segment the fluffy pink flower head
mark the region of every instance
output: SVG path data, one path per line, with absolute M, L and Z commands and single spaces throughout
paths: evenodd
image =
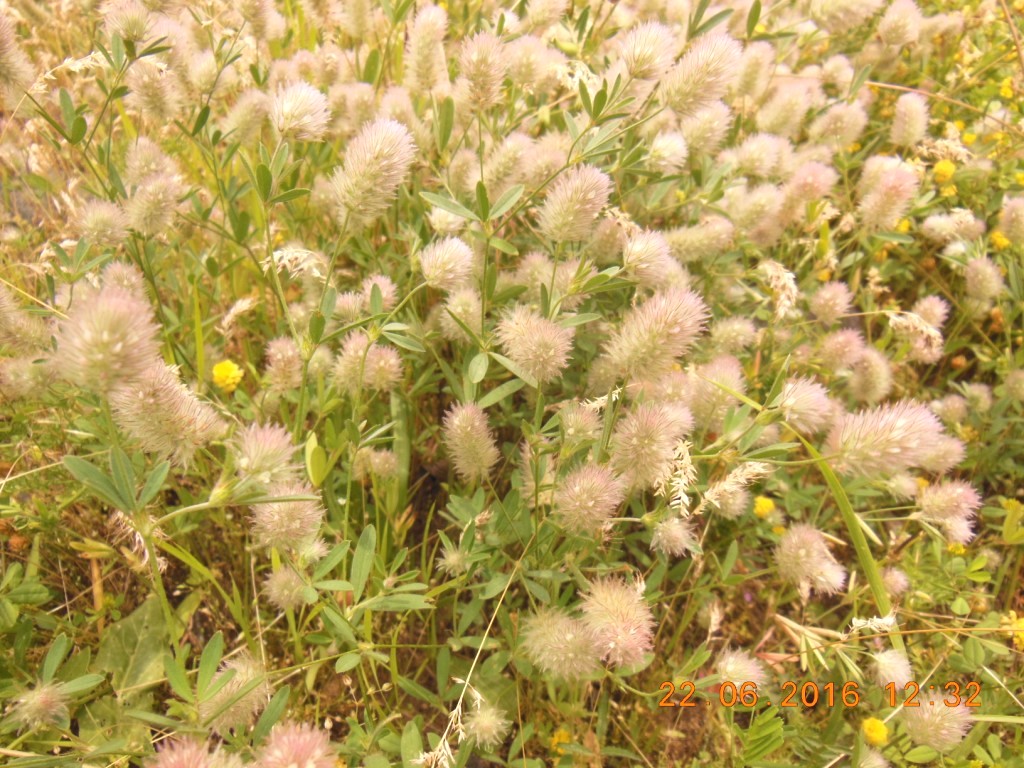
M 462 480 L 468 483 L 478 482 L 489 475 L 491 469 L 501 456 L 489 427 L 485 412 L 476 403 L 455 404 L 444 417 L 443 432 L 443 441 L 457 473 Z
M 660 84 L 663 101 L 676 113 L 683 116 L 692 116 L 722 97 L 737 74 L 742 60 L 743 48 L 737 41 L 724 34 L 701 35 L 692 42 L 676 66 L 661 79 Z
M 948 752 L 962 742 L 970 729 L 973 718 L 971 711 L 962 702 L 959 706 L 951 707 L 943 702 L 944 692 L 931 692 L 921 697 L 919 707 L 904 707 L 900 713 L 903 725 L 912 742 L 918 745 L 927 746 L 941 753 Z
M 560 679 L 574 680 L 590 676 L 597 670 L 602 651 L 598 647 L 596 637 L 587 624 L 570 616 L 562 609 L 544 606 L 535 614 L 526 619 L 520 636 L 521 646 L 529 660 L 546 673 Z
M 609 177 L 598 169 L 589 165 L 578 165 L 560 174 L 553 183 L 539 214 L 539 229 L 544 236 L 556 242 L 584 240 L 591 234 L 594 220 L 608 201 L 613 187 Z
M 937 417 L 924 405 L 910 401 L 902 401 L 842 416 L 837 419 L 826 440 L 827 450 L 835 456 L 837 470 L 844 474 L 865 477 L 872 477 L 894 474 L 919 465 L 937 439 L 943 436 L 942 426 Z
M 137 380 L 153 365 L 159 361 L 158 327 L 153 320 L 152 310 L 143 296 L 115 285 L 105 285 L 98 290 L 78 297 L 58 327 L 56 360 L 63 379 L 84 389 L 100 394 L 106 394 L 117 385 Z
M 642 583 L 630 583 L 620 577 L 606 577 L 591 582 L 589 592 L 582 600 L 583 620 L 594 634 L 598 648 L 603 659 L 614 666 L 631 666 L 640 662 L 653 646 L 654 618 L 642 595 Z
M 688 352 L 702 331 L 708 315 L 707 306 L 697 294 L 688 290 L 670 289 L 655 294 L 641 304 L 629 310 L 620 327 L 607 342 L 603 354 L 609 365 L 623 376 L 651 378 L 669 371 L 676 360 Z
M 671 472 L 677 443 L 692 427 L 693 423 L 688 410 L 657 402 L 645 402 L 634 407 L 617 424 L 611 440 L 611 465 L 631 487 L 642 489 L 652 488 L 665 481 Z
M 282 426 L 271 424 L 264 425 L 250 424 L 237 433 L 232 442 L 232 451 L 235 457 L 235 464 L 239 475 L 244 478 L 250 478 L 255 482 L 265 487 L 275 483 L 299 479 L 300 467 L 293 460 L 296 449 L 287 430 Z
M 599 533 L 625 498 L 625 487 L 608 466 L 591 463 L 586 463 L 574 469 L 559 481 L 554 496 L 554 501 L 557 517 L 568 530 L 591 535 Z
M 834 411 L 833 405 L 824 386 L 806 378 L 798 377 L 787 381 L 783 386 L 778 398 L 777 406 L 788 424 L 804 436 L 812 435 L 825 429 L 831 423 Z
M 144 764 L 147 768 L 212 768 L 213 760 L 207 744 L 190 739 L 180 739 L 164 744 L 157 752 L 155 756 L 146 760 Z
M 302 481 L 276 485 L 270 488 L 268 494 L 276 500 L 252 505 L 252 532 L 257 545 L 299 551 L 318 535 L 325 511 L 319 500 L 283 500 L 288 497 L 299 496 L 319 496 L 318 492 Z
M 339 221 L 343 223 L 367 225 L 384 213 L 397 195 L 399 186 L 404 182 L 415 157 L 416 146 L 406 126 L 394 120 L 378 120 L 365 125 L 347 147 L 343 167 L 332 176 L 331 183 Z
M 309 725 L 290 722 L 276 725 L 272 730 L 257 757 L 257 768 L 334 768 L 337 756 L 333 749 L 327 732 Z
M 568 363 L 575 329 L 564 327 L 546 318 L 526 305 L 519 304 L 506 313 L 498 323 L 496 334 L 502 348 L 509 358 L 540 384 L 556 379 Z
M 225 433 L 228 426 L 212 407 L 198 398 L 195 393 L 180 381 L 177 371 L 161 362 L 150 367 L 134 382 L 117 387 L 110 394 L 110 403 L 115 423 L 146 451 L 170 458 L 178 465 L 188 465 L 196 450 Z
M 745 682 L 753 682 L 760 689 L 767 684 L 769 677 L 768 673 L 763 664 L 746 651 L 738 650 L 730 650 L 722 653 L 716 664 L 716 671 L 723 681 L 730 681 L 738 687 Z
M 846 571 L 835 559 L 828 547 L 825 538 L 821 532 L 805 524 L 797 524 L 788 529 L 781 538 L 775 552 L 776 559 L 781 577 L 798 585 L 802 594 L 809 595 L 812 590 L 824 594 L 834 594 L 842 590 L 846 582 Z
M 928 486 L 920 491 L 917 501 L 921 518 L 937 524 L 944 528 L 950 540 L 960 543 L 966 543 L 972 539 L 971 522 L 982 505 L 982 498 L 974 488 L 965 482 L 956 480 L 939 482 Z

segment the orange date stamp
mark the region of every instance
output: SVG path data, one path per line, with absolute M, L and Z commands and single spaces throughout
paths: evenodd
M 919 707 L 923 702 L 917 698 L 923 690 L 929 694 L 924 701 L 924 706 L 980 707 L 981 684 L 975 680 L 962 684 L 954 680 L 943 684 L 919 684 L 910 680 L 901 687 L 892 681 L 882 688 L 888 706 Z M 829 682 L 822 685 L 812 681 L 805 682 L 785 681 L 781 685 L 781 698 L 778 702 L 778 707 L 798 707 L 811 708 L 819 706 L 852 708 L 861 704 L 862 694 L 860 686 L 855 680 L 842 683 Z M 769 706 L 773 703 L 755 682 L 747 681 L 737 684 L 727 680 L 718 687 L 718 703 L 724 707 L 741 707 L 752 708 L 762 704 Z M 697 707 L 701 702 L 696 698 L 697 686 L 693 681 L 686 681 L 678 685 L 666 680 L 658 688 L 665 693 L 659 701 L 659 707 Z M 707 706 L 713 705 L 713 697 L 702 699 Z

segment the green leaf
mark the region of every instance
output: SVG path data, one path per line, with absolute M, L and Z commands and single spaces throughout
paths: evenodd
M 33 581 L 26 581 L 13 588 L 7 593 L 6 598 L 12 603 L 16 605 L 40 605 L 46 603 L 51 597 L 50 591 L 43 585 Z
M 424 750 L 420 729 L 415 721 L 410 719 L 406 724 L 402 733 L 400 745 L 402 762 L 403 768 L 414 768 L 414 762 Z
M 78 115 L 74 120 L 71 127 L 68 139 L 72 145 L 77 145 L 83 140 L 87 132 L 87 123 L 84 117 Z
M 905 761 L 915 764 L 925 764 L 930 763 L 938 758 L 939 754 L 933 748 L 925 746 L 917 746 L 906 752 L 903 756 Z
M 328 472 L 327 455 L 325 451 L 319 444 L 315 433 L 311 432 L 305 444 L 304 453 L 306 467 L 309 478 L 314 487 L 320 487 Z
M 754 0 L 749 10 L 746 22 L 746 31 L 748 38 L 753 36 L 755 30 L 759 22 L 761 11 L 761 4 L 760 0 Z
M 698 26 L 693 32 L 691 37 L 696 37 L 709 31 L 730 17 L 734 9 L 727 9 L 717 13 L 706 21 Z
M 354 588 L 351 582 L 347 580 L 337 579 L 329 579 L 315 582 L 313 585 L 316 589 L 324 591 L 352 592 Z
M 281 193 L 273 197 L 269 202 L 272 204 L 287 202 L 310 194 L 310 190 L 305 188 L 295 188 Z
M 525 386 L 525 382 L 520 378 L 514 378 L 491 390 L 477 401 L 477 404 L 484 409 L 501 401 L 506 399 Z
M 72 680 L 59 685 L 60 693 L 70 696 L 75 696 L 90 690 L 104 682 L 105 676 L 98 674 L 88 674 L 76 678 Z
M 138 506 L 141 508 L 148 504 L 159 492 L 162 487 L 170 468 L 169 462 L 165 461 L 157 465 L 150 473 L 139 497 Z
M 224 647 L 224 640 L 222 632 L 218 631 L 207 643 L 202 653 L 198 670 L 196 685 L 198 700 L 205 700 L 205 694 L 218 669 L 222 658 Z
M 490 355 L 498 362 L 513 374 L 517 376 L 530 386 L 535 388 L 539 386 L 535 378 L 523 370 L 515 363 L 506 357 L 491 351 Z
M 274 180 L 268 165 L 261 163 L 255 168 L 255 175 L 257 187 L 257 191 L 262 201 L 267 202 L 271 195 Z
M 252 733 L 252 741 L 255 746 L 267 736 L 274 725 L 278 722 L 285 712 L 290 695 L 290 686 L 284 684 L 273 696 L 261 715 Z
M 167 652 L 164 656 L 163 667 L 165 676 L 174 692 L 178 697 L 187 702 L 194 702 L 194 694 L 190 685 L 186 674 L 184 670 L 175 659 L 171 653 Z
M 579 85 L 579 94 L 581 102 L 587 114 L 593 119 L 594 113 L 591 97 L 585 82 L 581 78 Z
M 134 506 L 130 500 L 121 498 L 111 479 L 93 464 L 76 456 L 65 456 L 63 460 L 64 466 L 74 478 L 87 487 L 111 506 L 123 511 L 130 511 Z
M 359 665 L 362 659 L 361 653 L 354 651 L 350 651 L 341 655 L 335 662 L 335 672 L 339 674 L 350 671 Z
M 378 77 L 381 70 L 381 55 L 379 49 L 372 49 L 368 56 L 361 81 L 372 85 L 376 83 Z
M 191 133 L 192 136 L 196 136 L 205 126 L 210 116 L 210 109 L 209 105 L 204 105 L 199 112 L 193 126 Z
M 408 335 L 384 331 L 382 335 L 396 345 L 410 351 L 421 353 L 427 351 L 419 341 Z
M 453 98 L 448 95 L 441 104 L 440 108 L 440 112 L 437 123 L 437 143 L 439 153 L 444 151 L 450 139 L 454 123 L 454 119 L 455 107 Z
M 160 683 L 163 678 L 163 658 L 169 639 L 159 601 L 156 597 L 150 597 L 128 617 L 108 627 L 103 635 L 95 661 L 96 670 L 109 673 L 112 686 L 120 700 L 126 700 L 137 696 L 145 689 Z
M 480 218 L 472 211 L 456 201 L 452 199 L 444 197 L 440 195 L 424 191 L 419 193 L 423 198 L 432 205 L 447 211 L 453 214 L 472 221 L 480 221 Z
M 61 88 L 59 92 L 59 99 L 62 117 L 66 130 L 70 132 L 75 119 L 77 115 L 72 98 L 66 89 Z
M 329 574 L 344 558 L 347 553 L 350 546 L 350 541 L 342 541 L 333 548 L 317 565 L 312 577 L 314 581 L 319 581 Z
M 71 645 L 70 641 L 66 635 L 62 634 L 55 638 L 48 651 L 43 663 L 41 671 L 40 678 L 43 683 L 48 683 L 53 679 L 58 669 L 64 660 Z
M 950 604 L 949 608 L 953 613 L 959 616 L 965 616 L 970 613 L 970 607 L 967 601 L 962 597 L 957 596 Z
M 469 364 L 467 372 L 470 381 L 474 384 L 479 384 L 486 376 L 489 364 L 489 355 L 485 352 L 480 352 L 472 358 Z
M 361 534 L 354 553 L 350 577 L 353 587 L 353 600 L 357 602 L 361 598 L 371 571 L 375 554 L 376 540 L 376 532 L 373 525 L 368 525 Z
M 500 196 L 491 209 L 489 215 L 490 220 L 497 219 L 508 211 L 518 202 L 524 191 L 524 186 L 518 184 L 511 187 Z
M 395 594 L 393 595 L 378 595 L 363 602 L 361 606 L 378 611 L 395 612 L 403 612 L 417 610 L 430 610 L 434 607 L 432 602 L 427 597 L 417 594 Z
M 110 461 L 113 483 L 120 497 L 133 502 L 128 509 L 122 510 L 126 512 L 134 511 L 135 507 L 134 501 L 135 497 L 135 475 L 130 459 L 119 447 L 115 446 L 110 449 Z
M 480 212 L 480 220 L 485 221 L 489 221 L 490 205 L 485 185 L 482 180 L 478 180 L 476 186 L 476 197 L 478 208 Z
M 518 250 L 515 246 L 504 239 L 492 236 L 488 240 L 489 244 L 496 249 L 510 255 L 518 255 Z M 497 274 L 496 269 L 493 274 Z

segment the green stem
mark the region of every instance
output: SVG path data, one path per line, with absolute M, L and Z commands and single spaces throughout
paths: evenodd
M 859 520 L 840 481 L 831 467 L 824 458 L 806 439 L 798 435 L 809 454 L 817 461 L 820 470 L 838 506 L 850 539 L 854 547 L 860 566 L 866 577 L 877 607 L 879 616 L 885 616 L 891 613 L 892 607 L 878 566 L 872 554 Z M 896 649 L 905 652 L 906 648 L 902 637 L 898 632 L 888 635 Z

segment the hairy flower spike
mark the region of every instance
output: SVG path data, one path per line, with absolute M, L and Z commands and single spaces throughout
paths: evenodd
M 743 51 L 741 44 L 724 34 L 709 34 L 698 37 L 691 45 L 677 65 L 661 81 L 661 90 L 663 98 L 667 105 L 678 114 L 686 116 L 693 115 L 723 96 L 738 71 Z
M 592 535 L 600 532 L 625 498 L 625 487 L 608 466 L 588 463 L 576 468 L 558 482 L 554 496 L 554 503 L 557 517 L 568 530 L 578 533 Z
M 537 613 L 525 619 L 520 637 L 522 648 L 529 660 L 547 674 L 560 679 L 575 680 L 587 677 L 596 672 L 603 650 L 598 647 L 597 639 L 590 627 L 581 620 L 571 617 L 561 609 L 553 607 L 542 607 Z
M 136 381 L 153 365 L 159 361 L 157 337 L 159 330 L 148 302 L 139 294 L 114 285 L 105 285 L 97 292 L 79 296 L 58 327 L 57 338 L 59 371 L 68 382 L 98 394 L 107 394 L 117 385 Z
M 897 473 L 921 464 L 936 441 L 943 436 L 942 426 L 937 417 L 924 405 L 908 401 L 903 401 L 852 414 L 844 414 L 837 419 L 826 440 L 827 449 L 836 459 L 836 469 L 844 474 L 863 477 L 873 477 Z
M 134 382 L 117 387 L 110 394 L 110 403 L 115 423 L 145 451 L 171 458 L 174 463 L 183 466 L 188 465 L 196 450 L 211 441 L 221 437 L 227 431 L 227 424 L 210 405 L 203 402 L 179 379 L 177 369 L 158 363 L 149 368 Z
M 330 113 L 326 96 L 314 87 L 304 82 L 297 82 L 278 90 L 270 106 L 270 122 L 282 137 L 311 141 L 318 141 L 324 138 L 330 117 Z
M 903 725 L 912 742 L 918 745 L 930 747 L 940 753 L 948 752 L 961 743 L 966 736 L 974 719 L 970 710 L 962 702 L 957 706 L 948 706 L 944 701 L 944 694 L 940 692 L 930 692 L 921 696 L 919 707 L 905 707 L 899 712 Z
M 633 27 L 624 34 L 619 45 L 620 55 L 627 72 L 632 77 L 643 80 L 656 80 L 662 77 L 673 64 L 678 44 L 672 31 L 663 24 L 656 22 L 646 22 Z
M 563 173 L 555 180 L 539 213 L 539 227 L 544 236 L 556 242 L 584 240 L 591 234 L 594 219 L 608 202 L 612 189 L 612 183 L 608 176 L 593 166 L 582 165 L 571 168 Z
M 220 671 L 214 676 L 211 685 L 216 686 L 219 680 L 230 670 L 235 674 L 212 696 L 199 704 L 200 715 L 213 731 L 223 735 L 230 730 L 250 724 L 256 713 L 269 701 L 271 689 L 263 665 L 245 650 L 222 664 Z
M 404 85 L 413 92 L 426 92 L 448 82 L 447 64 L 444 45 L 444 38 L 447 30 L 448 20 L 446 11 L 435 5 L 425 5 L 418 10 L 409 33 L 405 57 Z
M 377 120 L 364 126 L 347 147 L 344 165 L 330 178 L 339 221 L 343 224 L 367 226 L 385 211 L 397 195 L 398 188 L 406 179 L 414 159 L 416 149 L 412 136 L 404 125 L 393 120 Z
M 628 312 L 619 329 L 611 336 L 604 349 L 603 355 L 617 375 L 631 378 L 643 375 L 646 379 L 669 372 L 676 360 L 687 353 L 703 329 L 708 313 L 706 305 L 697 294 L 688 290 L 670 289 L 655 294 Z
M 449 237 L 429 245 L 420 252 L 419 257 L 420 268 L 428 286 L 441 290 L 450 291 L 464 284 L 472 275 L 475 258 L 471 249 L 464 241 L 456 237 Z
M 807 525 L 799 524 L 793 526 L 784 533 L 776 549 L 775 555 L 780 575 L 786 580 L 797 584 L 802 594 L 806 597 L 813 591 L 824 594 L 834 594 L 842 590 L 846 582 L 846 571 L 836 560 L 828 548 L 825 537 L 817 530 Z
M 589 591 L 582 601 L 583 620 L 593 633 L 602 658 L 613 666 L 631 666 L 640 662 L 645 654 L 652 650 L 654 618 L 637 585 L 629 583 L 621 577 L 607 577 L 591 582 Z
M 319 500 L 284 500 L 288 497 L 303 496 L 319 497 L 319 493 L 303 481 L 273 485 L 266 494 L 275 500 L 252 505 L 252 534 L 257 545 L 299 552 L 317 537 L 326 512 Z
M 256 765 L 260 768 L 333 768 L 337 760 L 336 752 L 332 749 L 328 732 L 304 723 L 285 722 L 275 725 L 258 755 Z
M 506 313 L 498 324 L 496 335 L 503 349 L 510 359 L 541 384 L 556 379 L 568 363 L 574 332 L 574 328 L 565 328 L 549 320 L 525 305 L 519 304 Z
M 457 473 L 464 482 L 475 483 L 489 476 L 490 471 L 501 456 L 490 430 L 485 412 L 475 403 L 453 405 L 444 418 L 443 433 L 444 443 Z

